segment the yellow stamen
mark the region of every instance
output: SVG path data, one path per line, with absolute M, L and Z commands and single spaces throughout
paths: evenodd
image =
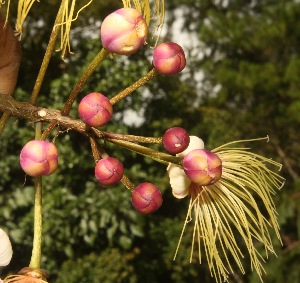
M 61 48 L 57 49 L 62 51 L 62 58 L 64 58 L 66 54 L 66 52 L 71 53 L 72 53 L 70 43 L 70 33 L 72 22 L 76 21 L 80 12 L 88 6 L 94 1 L 92 0 L 91 0 L 77 11 L 76 16 L 73 18 L 74 13 L 75 9 L 76 0 L 71 0 L 71 4 L 69 0 L 64 0 L 63 5 L 63 11 L 62 22 L 57 25 L 61 25 L 61 42 L 60 47 Z
M 15 28 L 16 30 L 16 34 L 19 36 L 20 40 L 22 35 L 23 29 L 23 24 L 34 2 L 40 2 L 37 0 L 19 0 L 18 4 L 18 8 L 17 19 Z

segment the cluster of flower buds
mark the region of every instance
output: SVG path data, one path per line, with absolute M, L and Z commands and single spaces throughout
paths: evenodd
M 182 162 L 183 168 L 174 164 L 170 164 L 167 169 L 170 179 L 173 195 L 177 198 L 183 198 L 192 193 L 190 190 L 200 186 L 207 186 L 216 183 L 221 178 L 222 172 L 222 162 L 218 155 L 208 150 L 205 150 L 203 141 L 199 138 L 195 136 L 189 136 L 189 142 L 182 151 L 175 154 L 179 157 L 183 158 Z M 165 133 L 171 132 L 172 128 L 171 128 Z M 176 130 L 180 133 L 184 131 L 181 130 Z M 169 146 L 172 151 L 172 147 L 169 144 Z M 164 146 L 165 145 L 164 138 L 163 139 Z M 173 133 L 176 133 L 175 129 Z M 198 186 L 194 186 L 195 183 Z M 174 144 L 176 143 L 176 138 Z
M 122 8 L 108 15 L 104 20 L 101 26 L 100 34 L 103 47 L 108 51 L 116 54 L 129 55 L 135 53 L 144 45 L 145 45 L 148 33 L 148 27 L 146 22 L 140 12 L 132 8 Z M 152 63 L 157 72 L 164 75 L 173 75 L 182 71 L 186 65 L 186 60 L 184 52 L 181 46 L 173 42 L 166 42 L 158 45 L 154 50 Z
M 138 51 L 141 47 L 145 45 L 148 33 L 148 27 L 146 22 L 141 13 L 135 9 L 131 8 L 122 8 L 108 15 L 102 23 L 100 31 L 101 39 L 103 47 L 109 52 L 124 55 L 129 55 Z M 50 142 L 38 140 L 32 140 L 25 145 L 20 154 L 20 164 L 25 173 L 33 177 L 52 174 L 58 168 L 58 151 L 54 144 Z M 84 123 L 91 127 L 101 127 L 106 125 L 110 121 L 113 114 L 113 106 L 109 99 L 104 95 L 98 92 L 92 92 L 83 97 L 78 106 L 78 112 L 81 119 Z M 175 43 L 171 42 L 166 42 L 159 45 L 154 49 L 152 63 L 154 68 L 158 74 L 167 75 L 172 75 L 181 72 L 184 68 L 186 64 L 185 56 L 182 47 Z M 150 213 L 155 211 L 162 205 L 162 197 L 160 192 L 156 186 L 150 183 L 142 183 L 135 188 L 132 192 L 132 202 L 137 211 L 144 213 Z M 99 183 L 104 186 L 110 186 L 117 183 L 122 179 L 124 172 L 124 168 L 122 164 L 118 159 L 111 157 L 106 157 L 98 161 L 95 167 L 95 176 Z M 188 133 L 183 129 L 179 127 L 175 127 L 166 131 L 163 137 L 163 145 L 167 151 L 173 154 L 177 154 L 185 150 L 189 144 L 190 139 Z
M 178 127 L 174 127 L 167 130 L 160 141 L 166 150 L 177 157 L 172 156 L 149 149 L 148 154 L 144 153 L 145 147 L 138 145 L 127 144 L 129 149 L 139 146 L 140 153 L 149 156 L 164 163 L 172 161 L 167 168 L 173 195 L 177 198 L 183 198 L 190 195 L 190 202 L 188 214 L 183 228 L 183 232 L 189 219 L 193 208 L 194 231 L 192 239 L 193 244 L 198 235 L 199 245 L 202 241 L 212 275 L 217 275 L 220 281 L 222 276 L 227 282 L 228 270 L 233 270 L 227 259 L 228 267 L 223 263 L 220 257 L 229 258 L 226 254 L 228 250 L 243 273 L 244 272 L 240 259 L 244 254 L 239 248 L 232 230 L 239 232 L 249 251 L 248 255 L 251 259 L 251 264 L 258 272 L 260 279 L 262 271 L 260 259 L 264 260 L 255 247 L 257 241 L 262 243 L 267 251 L 274 252 L 267 226 L 274 228 L 278 237 L 279 233 L 275 207 L 270 196 L 274 193 L 273 186 L 280 189 L 284 183 L 284 179 L 266 167 L 265 163 L 281 167 L 281 165 L 258 155 L 222 146 L 212 151 L 204 149 L 204 143 L 200 138 L 189 135 L 185 129 Z M 107 16 L 102 23 L 100 32 L 102 44 L 106 54 L 111 53 L 123 55 L 130 55 L 136 52 L 146 44 L 148 32 L 147 22 L 138 10 L 130 8 L 124 8 L 116 11 Z M 25 173 L 34 177 L 49 175 L 55 172 L 58 166 L 58 150 L 53 143 L 41 140 L 32 140 L 23 147 L 20 156 L 20 164 Z M 177 74 L 186 67 L 186 59 L 182 47 L 172 41 L 159 44 L 154 50 L 152 61 L 153 69 L 144 77 L 132 86 L 125 89 L 127 95 L 158 74 L 167 76 Z M 84 97 L 79 103 L 78 112 L 81 119 L 85 124 L 91 127 L 103 127 L 110 121 L 113 114 L 113 105 L 125 96 L 120 94 L 110 100 L 104 94 L 93 92 Z M 133 207 L 139 212 L 143 214 L 153 213 L 161 207 L 163 201 L 161 191 L 153 184 L 145 181 L 134 188 L 133 184 L 127 185 L 131 190 L 131 199 Z M 123 164 L 117 159 L 112 157 L 105 157 L 98 161 L 94 169 L 95 177 L 102 186 L 110 186 L 122 181 L 126 183 Z M 42 269 L 24 268 L 16 275 L 9 276 L 4 282 L 44 282 L 49 275 Z M 5 266 L 10 262 L 12 255 L 12 248 L 8 236 L 0 228 L 0 267 Z M 263 215 L 258 209 L 252 193 L 256 193 L 265 205 L 265 211 L 269 216 Z M 216 234 L 220 249 L 215 245 Z M 199 246 L 199 258 L 202 258 Z

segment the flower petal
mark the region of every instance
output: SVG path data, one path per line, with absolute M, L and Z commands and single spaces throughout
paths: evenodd
M 6 266 L 10 263 L 12 256 L 13 253 L 11 243 L 8 236 L 7 235 L 1 228 L 0 230 L 0 266 Z
M 173 164 L 170 164 L 167 169 L 169 176 L 170 180 L 170 184 L 172 188 L 172 192 L 174 196 L 174 197 L 179 198 L 177 199 L 183 198 L 188 195 L 188 188 L 191 183 L 191 181 L 186 175 L 183 169 L 180 168 L 180 167 Z
M 188 147 L 182 152 L 176 155 L 179 157 L 184 157 L 191 151 L 197 149 L 204 149 L 204 144 L 203 140 L 196 136 L 190 136 L 190 142 Z

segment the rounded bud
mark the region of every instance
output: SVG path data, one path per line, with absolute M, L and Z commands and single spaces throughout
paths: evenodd
M 128 55 L 135 53 L 140 47 L 144 45 L 148 32 L 148 27 L 146 22 L 142 15 L 138 10 L 131 8 L 122 8 L 117 10 L 106 17 L 102 23 L 100 32 L 103 46 L 108 51 L 119 54 Z
M 178 166 L 174 164 L 170 163 L 168 167 L 167 166 L 167 170 L 170 180 L 170 184 L 172 189 L 172 193 L 174 197 L 180 199 L 186 197 L 189 193 L 189 187 L 191 183 L 191 181 L 186 175 L 183 169 L 182 169 Z
M 180 72 L 185 68 L 186 64 L 186 60 L 184 52 L 182 48 L 182 47 L 175 43 L 171 42 L 166 42 L 157 46 L 154 51 L 153 58 L 153 62 L 152 62 L 154 67 L 160 74 L 167 75 L 172 75 Z
M 100 93 L 94 92 L 85 96 L 80 102 L 78 107 L 78 111 L 81 119 L 88 125 L 94 127 L 99 127 L 103 126 L 109 122 L 113 113 L 113 109 L 112 105 L 107 97 Z
M 111 157 L 107 157 L 98 161 L 95 168 L 95 176 L 99 183 L 105 186 L 109 186 L 115 184 L 120 181 L 124 173 L 124 168 L 122 164 L 118 159 Z
M 20 164 L 25 173 L 28 175 L 35 177 L 37 176 L 50 175 L 55 172 L 58 166 L 58 151 L 56 147 L 53 143 L 47 141 L 39 140 L 32 140 L 27 143 L 23 148 L 20 154 Z
M 222 162 L 218 155 L 210 151 L 202 149 L 195 149 L 190 152 L 184 157 L 183 162 L 183 166 L 185 173 L 190 180 L 195 183 L 202 186 L 210 185 L 218 181 L 222 174 Z
M 152 213 L 159 209 L 163 202 L 161 193 L 157 187 L 153 184 L 151 183 L 145 182 L 140 184 L 136 187 L 132 193 L 132 203 L 135 209 L 141 213 L 144 214 Z
M 11 243 L 9 238 L 7 234 L 1 229 L 0 230 L 0 267 L 7 266 L 10 262 L 12 258 L 13 252 Z M 1 283 L 1 279 L 0 281 Z
M 172 127 L 174 128 L 169 128 L 165 133 L 162 140 L 164 148 L 169 152 L 173 154 L 175 154 L 179 153 L 183 151 L 188 147 L 190 140 L 190 138 L 188 132 L 184 129 L 180 127 Z

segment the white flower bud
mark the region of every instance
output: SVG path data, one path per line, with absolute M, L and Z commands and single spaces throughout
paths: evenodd
M 174 196 L 175 197 L 179 199 L 186 197 L 188 194 L 188 188 L 191 183 L 191 181 L 186 175 L 183 169 L 173 164 L 170 164 L 167 169 L 169 176 L 170 180 L 170 184 L 172 188 L 172 192 Z
M 184 157 L 191 151 L 195 149 L 204 149 L 204 144 L 203 140 L 196 136 L 190 136 L 190 142 L 187 148 L 182 152 L 176 155 L 179 157 Z
M 8 236 L 7 235 L 1 228 L 0 231 L 0 266 L 6 266 L 10 263 L 13 253 L 11 243 Z

